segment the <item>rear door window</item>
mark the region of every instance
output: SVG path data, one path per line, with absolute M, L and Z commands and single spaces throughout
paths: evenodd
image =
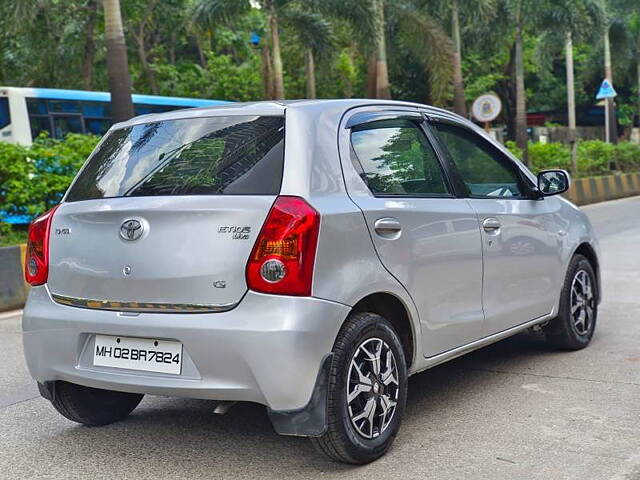
M 82 170 L 68 192 L 66 202 L 102 198 L 132 196 L 199 195 L 275 195 L 279 193 L 282 179 L 284 155 L 284 118 L 263 116 L 231 116 L 191 119 L 170 120 L 143 124 L 111 131 Z
M 397 119 L 372 122 L 352 128 L 351 138 L 352 156 L 355 160 L 356 167 L 374 195 L 382 196 L 443 196 L 449 194 L 443 171 L 435 152 L 420 127 L 410 120 Z

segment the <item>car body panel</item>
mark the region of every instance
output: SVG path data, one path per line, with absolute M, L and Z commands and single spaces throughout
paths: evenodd
M 487 199 L 473 198 L 468 200 L 476 212 L 481 225 L 487 219 L 497 219 L 501 226 L 497 231 L 486 231 L 481 227 L 484 259 L 483 294 L 483 306 L 485 317 L 483 336 L 491 335 L 514 326 L 518 320 L 522 323 L 551 313 L 559 294 L 559 286 L 564 275 L 561 251 L 567 226 L 559 214 L 561 204 L 557 198 L 550 197 L 543 200 L 513 199 Z

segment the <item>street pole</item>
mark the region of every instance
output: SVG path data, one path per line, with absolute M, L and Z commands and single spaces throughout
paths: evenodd
M 610 134 L 610 122 L 609 109 L 610 111 L 609 102 L 609 98 L 605 99 L 605 139 L 606 143 L 611 143 Z
M 576 123 L 575 97 L 574 76 L 573 46 L 572 41 L 572 35 L 570 31 L 566 35 L 566 67 L 567 93 L 568 115 L 569 137 L 569 141 L 571 148 L 571 157 L 572 173 L 577 176 L 577 146 Z
M 606 105 L 605 110 L 606 122 L 605 120 L 606 130 L 606 136 L 605 136 L 607 143 L 617 143 L 617 123 L 615 117 L 615 106 L 613 97 L 605 99 Z M 613 86 L 613 78 L 609 32 L 610 24 L 607 23 L 604 34 L 604 57 L 605 77 Z

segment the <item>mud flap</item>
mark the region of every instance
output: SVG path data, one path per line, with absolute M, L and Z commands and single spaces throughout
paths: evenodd
M 333 353 L 329 353 L 323 359 L 317 377 L 311 398 L 307 405 L 301 409 L 276 411 L 268 408 L 268 414 L 276 432 L 282 435 L 317 437 L 321 436 L 327 431 L 327 402 L 329 382 L 329 376 L 333 357 Z

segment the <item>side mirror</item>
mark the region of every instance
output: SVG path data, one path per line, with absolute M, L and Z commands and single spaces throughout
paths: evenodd
M 546 170 L 540 172 L 537 177 L 538 189 L 543 196 L 550 196 L 560 194 L 566 192 L 570 187 L 571 182 L 569 174 L 564 170 Z

